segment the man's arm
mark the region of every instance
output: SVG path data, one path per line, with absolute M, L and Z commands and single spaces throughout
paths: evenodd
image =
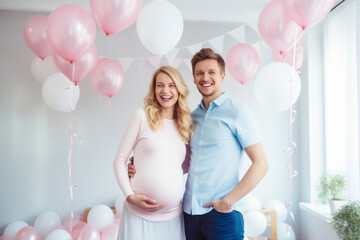
M 128 164 L 128 173 L 129 179 L 133 178 L 136 172 L 134 165 L 134 157 L 131 157 L 129 161 L 131 162 Z
M 248 147 L 244 149 L 252 162 L 252 164 L 244 176 L 234 189 L 227 195 L 222 199 L 218 200 L 214 200 L 202 206 L 207 207 L 213 206 L 216 211 L 225 213 L 232 211 L 232 206 L 238 201 L 254 189 L 266 174 L 268 172 L 269 168 L 268 162 L 264 151 L 262 143 L 258 143 Z

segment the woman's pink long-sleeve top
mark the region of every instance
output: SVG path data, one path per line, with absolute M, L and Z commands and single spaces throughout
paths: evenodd
M 130 121 L 124 134 L 114 160 L 114 168 L 116 178 L 124 194 L 125 199 L 131 194 L 142 194 L 154 199 L 159 203 L 163 203 L 165 207 L 155 212 L 146 212 L 127 202 L 126 205 L 130 211 L 143 218 L 152 221 L 165 221 L 173 218 L 182 213 L 182 201 L 184 190 L 184 181 L 182 164 L 185 158 L 186 152 L 186 148 L 177 127 L 175 120 L 164 119 L 161 127 L 155 132 L 151 129 L 144 109 L 138 109 Z M 136 172 L 135 176 L 129 181 L 126 164 L 131 152 L 133 152 Z

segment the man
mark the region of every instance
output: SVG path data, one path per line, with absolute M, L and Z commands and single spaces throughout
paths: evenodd
M 225 77 L 225 63 L 222 57 L 211 49 L 205 48 L 196 53 L 191 60 L 194 82 L 203 97 L 201 104 L 191 113 L 195 127 L 193 138 L 190 143 L 191 149 L 191 158 L 183 204 L 186 236 L 187 240 L 216 239 L 222 240 L 231 239 L 243 239 L 244 229 L 243 217 L 241 213 L 235 210 L 236 203 L 256 186 L 268 171 L 268 163 L 253 120 L 245 106 L 230 99 L 227 93 L 223 93 L 221 85 Z M 239 183 L 239 172 L 242 154 L 244 150 L 253 163 Z
M 221 86 L 225 76 L 225 63 L 222 57 L 211 49 L 205 48 L 194 55 L 191 61 L 194 81 L 203 98 L 199 106 L 191 113 L 195 128 L 193 137 L 190 142 L 191 150 L 190 164 L 183 204 L 186 240 L 240 240 L 244 238 L 244 223 L 242 214 L 236 210 L 236 203 L 243 197 L 255 188 L 268 171 L 268 165 L 265 153 L 251 115 L 245 106 L 230 99 L 227 93 L 223 93 Z M 242 156 L 245 151 L 248 156 L 253 163 L 239 182 L 239 173 Z

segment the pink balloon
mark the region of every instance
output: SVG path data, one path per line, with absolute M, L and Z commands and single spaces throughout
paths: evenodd
M 229 72 L 235 79 L 237 81 L 243 84 L 250 80 L 256 73 L 259 67 L 259 56 L 256 50 L 251 46 L 247 44 L 238 44 L 231 48 L 226 57 L 226 65 Z
M 84 220 L 83 216 L 82 216 L 78 214 L 74 214 L 74 216 L 72 222 L 72 227 L 74 230 L 75 225 L 81 222 L 84 222 Z M 63 223 L 64 226 L 66 231 L 70 232 L 71 216 L 70 216 L 66 218 Z
M 90 79 L 92 84 L 97 91 L 102 94 L 106 96 L 111 97 L 115 95 L 120 91 L 124 81 L 124 73 L 122 68 L 120 64 L 114 60 L 107 58 L 101 58 L 97 63 L 95 67 L 90 74 Z
M 282 0 L 283 5 L 293 20 L 300 26 L 304 29 L 318 22 L 328 14 L 332 8 L 334 4 L 335 0 Z
M 113 34 L 125 29 L 131 25 L 135 22 L 139 14 L 142 7 L 142 0 L 90 0 L 90 7 L 96 21 L 99 25 L 102 30 L 107 34 L 105 35 Z
M 75 83 L 75 85 L 84 79 L 88 74 L 95 66 L 97 61 L 98 55 L 97 47 L 94 43 L 85 54 L 75 61 L 72 64 L 65 60 L 58 54 L 54 51 L 53 54 L 54 61 L 56 65 L 61 71 L 65 75 L 73 82 Z
M 294 22 L 285 9 L 282 4 L 281 0 L 274 0 L 267 4 L 264 8 L 261 13 L 259 17 L 258 25 L 260 34 L 263 39 L 272 49 L 282 52 L 290 48 L 295 45 L 295 38 L 300 39 L 303 33 L 300 27 Z M 297 37 L 294 37 L 296 33 Z
M 101 239 L 104 240 L 116 240 L 117 238 L 118 233 L 119 229 L 119 225 L 114 223 L 105 227 L 101 232 Z
M 75 224 L 71 232 L 71 236 L 73 240 L 78 240 L 80 236 L 80 234 L 85 226 L 88 225 L 84 222 L 80 222 L 76 224 Z
M 15 235 L 14 240 L 41 240 L 41 238 L 40 234 L 37 229 L 31 226 L 27 226 L 23 228 Z
M 90 240 L 88 239 L 95 240 L 100 240 L 101 238 L 100 231 L 95 227 L 91 225 L 87 224 L 86 224 L 82 230 L 78 239 L 79 240 Z
M 87 11 L 80 7 L 75 5 L 63 5 L 54 10 L 49 16 L 46 29 L 46 33 L 49 43 L 58 54 L 64 59 L 72 63 L 86 53 L 90 47 L 94 44 L 96 36 L 96 25 L 91 15 Z
M 280 53 L 274 50 L 272 50 L 272 54 L 274 61 L 283 62 L 287 63 L 293 67 L 298 73 L 302 67 L 303 61 L 303 51 L 302 42 L 300 39 L 298 43 L 297 42 L 296 49 L 294 47 L 282 53 Z M 294 64 L 294 52 L 295 53 L 295 66 Z M 295 49 L 295 52 L 294 51 L 294 49 Z
M 48 42 L 46 35 L 46 25 L 48 17 L 46 16 L 36 16 L 28 20 L 24 28 L 24 39 L 29 48 L 40 58 L 43 60 L 51 53 L 51 47 Z

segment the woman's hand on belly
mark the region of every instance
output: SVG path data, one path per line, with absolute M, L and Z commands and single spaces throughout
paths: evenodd
M 141 194 L 132 194 L 127 197 L 127 202 L 147 212 L 154 212 L 164 207 L 164 204 L 160 203 L 158 204 L 155 199 L 153 199 Z

